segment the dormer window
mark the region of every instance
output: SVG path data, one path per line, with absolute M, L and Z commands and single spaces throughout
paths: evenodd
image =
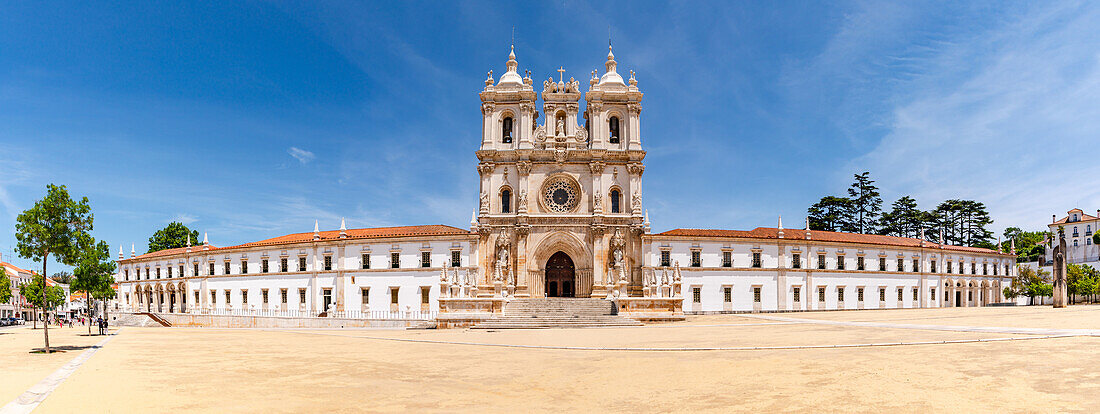
M 502 128 L 502 143 L 513 143 L 513 117 L 507 117 L 503 119 Z
M 503 189 L 500 194 L 501 202 L 501 213 L 511 213 L 511 193 L 509 189 Z
M 609 120 L 609 143 L 616 144 L 620 143 L 620 129 L 619 118 L 612 116 Z
M 621 195 L 618 189 L 614 189 L 609 192 L 609 197 L 611 205 L 611 213 L 616 214 L 621 213 L 621 207 L 620 209 L 621 201 Z

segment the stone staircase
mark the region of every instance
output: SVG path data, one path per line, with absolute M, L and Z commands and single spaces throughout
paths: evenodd
M 604 327 L 639 326 L 644 324 L 633 319 L 617 316 L 614 303 L 605 299 L 593 298 L 533 298 L 529 299 L 513 299 L 505 304 L 501 315 L 475 325 L 471 329 L 526 329 L 549 328 Z

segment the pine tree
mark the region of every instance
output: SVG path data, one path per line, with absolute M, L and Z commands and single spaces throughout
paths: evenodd
M 870 233 L 875 231 L 875 228 L 882 210 L 882 200 L 874 181 L 870 179 L 868 171 L 861 174 L 854 175 L 854 181 L 848 190 L 849 198 L 851 201 L 851 216 L 853 217 L 855 230 L 861 233 Z

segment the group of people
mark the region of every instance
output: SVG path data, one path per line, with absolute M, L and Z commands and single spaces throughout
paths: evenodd
M 101 335 L 106 335 L 108 331 L 108 320 L 101 317 L 96 317 L 96 321 L 100 336 Z

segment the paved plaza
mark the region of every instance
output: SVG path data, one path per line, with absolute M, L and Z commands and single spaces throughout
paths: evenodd
M 683 322 L 624 328 L 487 331 L 461 330 L 248 330 L 197 328 L 123 328 L 110 337 L 86 336 L 86 328 L 51 329 L 51 343 L 68 351 L 47 356 L 28 352 L 41 345 L 41 331 L 27 327 L 0 331 L 0 363 L 5 369 L 2 403 L 29 398 L 24 393 L 89 349 L 96 350 L 37 406 L 10 404 L 7 410 L 35 408 L 35 412 L 231 412 L 492 411 L 769 411 L 1100 411 L 1100 351 L 1100 306 L 1075 306 L 1058 310 L 1047 307 L 1005 307 L 694 316 Z

